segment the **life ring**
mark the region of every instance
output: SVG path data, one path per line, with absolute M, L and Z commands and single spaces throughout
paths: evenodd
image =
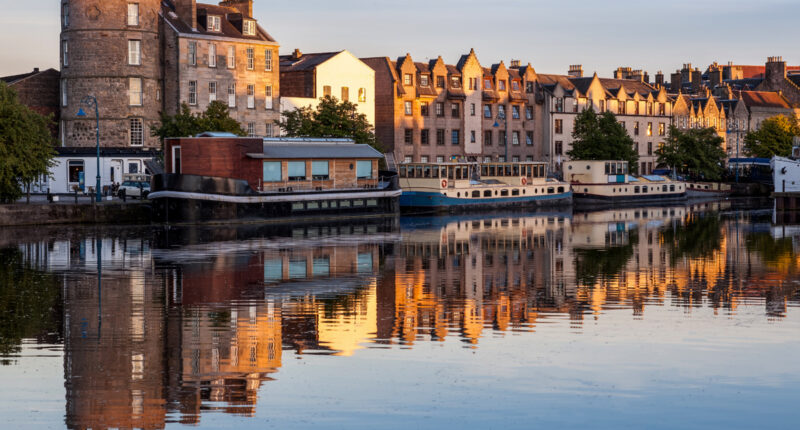
M 441 182 L 442 189 L 443 188 L 447 188 L 448 183 L 446 179 L 443 179 Z
M 526 186 L 528 181 L 526 177 L 523 177 L 521 180 L 521 182 L 522 186 Z

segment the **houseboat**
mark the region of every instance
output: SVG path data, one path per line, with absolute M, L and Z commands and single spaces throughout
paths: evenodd
M 477 208 L 501 208 L 512 207 L 561 206 L 571 204 L 572 196 L 568 184 L 547 178 L 546 163 L 529 162 L 481 163 L 406 163 L 399 165 L 398 174 L 400 185 L 403 191 L 400 200 L 400 207 L 405 210 L 460 211 Z
M 775 200 L 775 209 L 778 211 L 795 211 L 800 210 L 800 137 L 795 137 L 791 157 L 782 157 L 776 156 L 771 159 L 770 164 L 772 172 L 773 182 L 773 191 L 772 196 Z
M 585 206 L 610 205 L 642 203 L 665 203 L 686 200 L 686 183 L 672 180 L 665 176 L 651 175 L 633 176 L 629 174 L 628 163 L 624 161 L 583 161 L 571 161 L 564 163 L 564 177 L 571 185 L 576 205 Z
M 267 138 L 244 138 L 214 134 L 205 134 L 192 138 L 167 139 L 165 143 L 165 173 L 153 176 L 149 198 L 153 203 L 154 220 L 158 222 L 194 223 L 215 221 L 310 217 L 318 215 L 368 215 L 394 213 L 398 210 L 398 199 L 401 193 L 395 174 L 381 174 L 378 169 L 379 161 L 384 155 L 367 145 L 356 144 L 347 139 Z
M 696 182 L 692 181 L 690 182 L 686 182 L 687 197 L 692 198 L 723 197 L 732 196 L 734 191 L 732 185 L 730 184 L 719 182 Z

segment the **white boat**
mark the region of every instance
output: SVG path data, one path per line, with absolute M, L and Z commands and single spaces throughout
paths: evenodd
M 691 198 L 720 197 L 728 196 L 733 194 L 733 190 L 730 184 L 718 182 L 693 182 L 686 182 L 687 196 Z
M 422 209 L 451 211 L 478 208 L 502 208 L 520 206 L 528 207 L 547 206 L 561 206 L 571 204 L 572 195 L 568 184 L 547 177 L 547 163 L 533 162 L 509 162 L 507 163 L 405 163 L 398 166 L 398 174 L 402 194 L 400 198 L 400 207 Z
M 687 187 L 685 183 L 672 180 L 666 176 L 652 175 L 633 176 L 629 174 L 628 163 L 624 161 L 601 161 L 581 160 L 564 163 L 564 177 L 571 185 L 576 205 L 610 205 L 640 203 L 654 203 L 682 201 L 686 199 Z

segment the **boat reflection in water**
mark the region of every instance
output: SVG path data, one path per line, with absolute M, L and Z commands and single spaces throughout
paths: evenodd
M 445 218 L 408 218 L 358 225 L 280 227 L 194 228 L 141 232 L 137 241 L 110 233 L 102 236 L 103 276 L 99 286 L 95 271 L 98 248 L 93 237 L 76 237 L 18 245 L 21 253 L 40 268 L 63 276 L 63 328 L 67 426 L 71 428 L 161 428 L 169 422 L 200 423 L 201 415 L 216 411 L 252 417 L 265 382 L 278 378 L 287 358 L 306 354 L 352 356 L 364 348 L 411 348 L 421 342 L 458 340 L 467 348 L 479 348 L 485 337 L 547 330 L 562 324 L 580 332 L 585 321 L 621 311 L 646 320 L 649 308 L 680 307 L 686 313 L 705 307 L 734 317 L 740 305 L 764 307 L 767 318 L 778 320 L 800 301 L 796 282 L 800 277 L 796 240 L 771 233 L 759 212 L 730 213 L 726 202 L 695 207 L 639 208 L 575 214 L 557 213 L 528 216 L 496 214 Z

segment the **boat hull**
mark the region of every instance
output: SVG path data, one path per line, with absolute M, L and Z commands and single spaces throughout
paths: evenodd
M 625 195 L 609 196 L 597 194 L 575 193 L 573 197 L 576 206 L 581 207 L 593 207 L 624 206 L 643 204 L 664 203 L 673 203 L 687 200 L 687 195 L 684 191 L 683 193 L 639 195 Z
M 520 196 L 493 198 L 459 198 L 447 196 L 437 192 L 404 191 L 400 197 L 399 203 L 402 210 L 415 209 L 423 209 L 443 211 L 465 211 L 491 208 L 495 209 L 521 207 L 548 207 L 569 206 L 572 202 L 572 192 L 531 196 Z

